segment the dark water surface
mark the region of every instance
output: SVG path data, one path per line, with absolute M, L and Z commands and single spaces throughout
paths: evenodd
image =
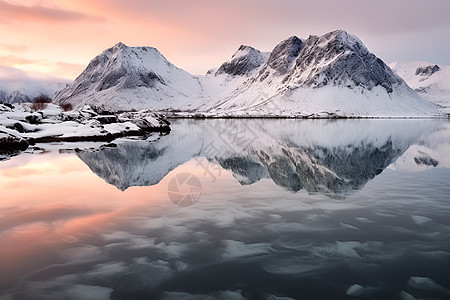
M 97 150 L 64 151 L 69 145 L 46 145 L 53 150 L 38 154 L 22 154 L 0 163 L 0 299 L 347 299 L 450 299 L 450 122 L 441 120 L 177 120 L 172 123 L 173 132 L 152 142 L 123 140 Z

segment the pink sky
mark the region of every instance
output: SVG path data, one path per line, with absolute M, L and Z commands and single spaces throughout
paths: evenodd
M 388 63 L 395 61 L 423 60 L 441 64 L 450 64 L 450 20 L 448 16 L 450 1 L 444 0 L 422 1 L 399 0 L 365 1 L 358 0 L 336 1 L 332 0 L 300 1 L 289 0 L 271 1 L 263 0 L 231 1 L 197 0 L 190 1 L 116 0 L 24 0 L 20 1 L 0 0 L 0 65 L 14 67 L 30 72 L 39 72 L 72 79 L 80 73 L 94 56 L 120 41 L 130 46 L 152 46 L 157 48 L 174 64 L 194 74 L 203 74 L 210 68 L 216 67 L 229 58 L 241 44 L 251 45 L 263 51 L 270 51 L 280 41 L 292 35 L 306 38 L 311 34 L 320 35 L 336 29 L 343 29 L 360 37 L 372 51 Z

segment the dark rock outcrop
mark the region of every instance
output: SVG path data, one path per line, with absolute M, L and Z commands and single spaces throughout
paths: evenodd
M 418 67 L 415 72 L 415 75 L 424 76 L 429 76 L 435 73 L 436 72 L 440 71 L 440 67 L 437 65 L 430 65 L 428 66 Z
M 293 36 L 281 42 L 274 48 L 269 57 L 266 63 L 259 73 L 259 80 L 262 81 L 268 77 L 272 73 L 277 76 L 287 74 L 291 69 L 293 64 L 299 55 L 304 45 L 304 41 L 296 36 Z
M 264 62 L 264 57 L 260 51 L 254 48 L 249 46 L 241 45 L 238 49 L 233 55 L 230 61 L 223 63 L 216 72 L 215 75 L 226 74 L 234 76 L 240 76 L 249 74 L 254 70 L 261 66 Z

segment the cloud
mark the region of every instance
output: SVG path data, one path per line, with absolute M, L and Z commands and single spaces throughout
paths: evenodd
M 31 59 L 15 55 L 0 55 L 0 78 L 9 80 L 20 79 L 42 79 L 47 81 L 60 82 L 65 82 L 67 78 L 73 79 L 81 73 L 86 66 L 82 64 L 71 63 L 58 61 L 59 62 L 52 62 L 45 60 Z M 46 75 L 38 71 L 45 70 Z M 20 70 L 15 68 L 19 66 Z M 53 76 L 49 76 L 50 73 Z
M 50 22 L 50 23 L 57 22 L 88 21 L 86 20 L 97 21 L 102 21 L 104 18 L 74 11 L 66 10 L 52 7 L 52 8 L 39 5 L 28 6 L 15 4 L 0 0 L 0 23 L 7 24 L 29 22 L 33 23 Z
M 219 66 L 223 61 L 227 60 L 240 44 L 247 44 L 264 51 L 270 51 L 277 43 L 291 35 L 307 38 L 311 34 L 320 35 L 340 28 L 359 36 L 369 49 L 388 62 L 395 60 L 408 59 L 430 60 L 436 63 L 448 64 L 448 50 L 450 46 L 448 39 L 442 38 L 449 35 L 450 21 L 446 13 L 450 10 L 450 1 L 438 0 L 431 2 L 416 2 L 412 5 L 409 0 L 400 0 L 396 1 L 382 0 L 375 3 L 366 1 L 349 0 L 344 3 L 327 0 L 308 1 L 286 0 L 279 3 L 267 0 L 255 0 L 241 1 L 233 0 L 220 2 L 203 0 L 181 1 L 130 0 L 125 2 L 118 0 L 100 0 L 96 1 L 78 0 L 68 0 L 76 9 L 84 12 L 101 11 L 111 22 L 116 39 L 132 44 L 155 46 L 175 64 L 193 73 L 202 73 L 208 69 Z M 147 28 L 146 37 L 138 36 L 142 27 Z M 438 37 L 426 38 L 438 32 Z
M 64 220 L 71 219 L 76 217 L 80 217 L 92 214 L 92 210 L 82 206 L 70 205 L 57 204 L 53 205 L 48 205 L 40 208 L 34 209 L 14 211 L 9 213 L 8 217 L 3 218 L 0 222 L 0 227 L 1 231 L 12 228 L 16 226 L 23 226 L 26 224 L 31 224 L 37 222 L 49 222 L 49 223 L 60 220 Z
M 3 80 L 26 80 L 30 79 L 29 75 L 25 72 L 22 70 L 15 68 L 11 67 L 3 66 L 0 65 L 0 79 Z M 2 167 L 0 167 L 1 171 Z
M 14 53 L 21 53 L 25 52 L 29 49 L 28 47 L 24 45 L 14 44 L 2 44 L 4 45 L 0 45 L 0 49 L 1 49 L 7 52 Z
M 34 64 L 39 63 L 39 61 L 25 58 L 23 57 L 12 55 L 4 55 L 0 56 L 0 65 L 9 66 L 13 65 L 17 65 Z
M 223 2 L 202 0 L 184 1 L 122 0 L 44 0 L 26 1 L 26 6 L 19 1 L 0 0 L 0 24 L 2 35 L 1 55 L 9 54 L 14 55 L 25 53 L 29 55 L 28 59 L 46 59 L 54 61 L 83 64 L 60 66 L 40 65 L 40 69 L 30 64 L 26 71 L 52 72 L 54 75 L 74 79 L 94 56 L 119 41 L 134 46 L 152 46 L 157 48 L 174 64 L 194 74 L 202 74 L 211 68 L 217 67 L 231 56 L 240 44 L 247 44 L 264 51 L 270 51 L 280 41 L 292 35 L 307 38 L 310 34 L 319 35 L 337 29 L 343 29 L 360 37 L 370 50 L 387 62 L 396 61 L 425 60 L 440 64 L 450 64 L 449 56 L 450 42 L 443 37 L 450 35 L 450 19 L 446 16 L 450 8 L 450 0 L 412 3 L 408 0 L 389 1 L 381 0 L 376 3 L 365 1 L 349 0 L 344 3 L 329 0 L 305 1 L 285 0 L 280 3 L 268 0 L 228 1 Z M 24 49 L 16 45 L 26 45 Z
M 63 78 L 68 78 L 72 79 L 79 75 L 84 69 L 85 69 L 86 65 L 80 64 L 71 63 L 63 62 L 58 62 L 50 64 L 49 65 L 49 73 L 56 75 Z

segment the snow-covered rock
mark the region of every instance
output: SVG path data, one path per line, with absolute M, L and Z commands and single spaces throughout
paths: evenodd
M 22 151 L 26 150 L 28 148 L 29 144 L 13 130 L 8 129 L 1 125 L 0 126 L 0 161 L 3 160 L 8 159 L 10 156 L 18 154 Z
M 276 75 L 283 75 L 289 72 L 292 68 L 304 45 L 304 41 L 296 36 L 293 36 L 279 43 L 273 50 L 270 54 L 270 56 L 258 76 L 258 80 L 261 81 L 265 80 L 273 74 Z
M 109 142 L 119 137 L 130 136 L 145 136 L 152 132 L 170 132 L 169 123 L 162 117 L 146 110 L 135 112 L 130 112 L 113 115 L 99 115 L 91 108 L 87 106 L 77 110 L 66 112 L 60 107 L 54 104 L 49 104 L 42 110 L 35 112 L 31 110 L 30 105 L 24 104 L 17 104 L 13 105 L 0 105 L 0 151 L 13 149 L 24 150 L 31 144 L 50 142 L 69 142 L 88 141 Z
M 415 62 L 403 63 L 395 62 L 389 65 L 395 72 L 407 82 L 409 86 L 415 90 L 418 94 L 439 106 L 445 114 L 450 114 L 450 66 L 441 66 L 426 62 Z
M 266 53 L 262 53 L 258 50 L 254 48 L 249 46 L 241 45 L 238 49 L 233 55 L 230 61 L 224 62 L 218 69 L 215 73 L 216 76 L 221 74 L 225 74 L 233 76 L 250 75 L 254 70 L 258 68 L 267 60 L 268 54 Z

